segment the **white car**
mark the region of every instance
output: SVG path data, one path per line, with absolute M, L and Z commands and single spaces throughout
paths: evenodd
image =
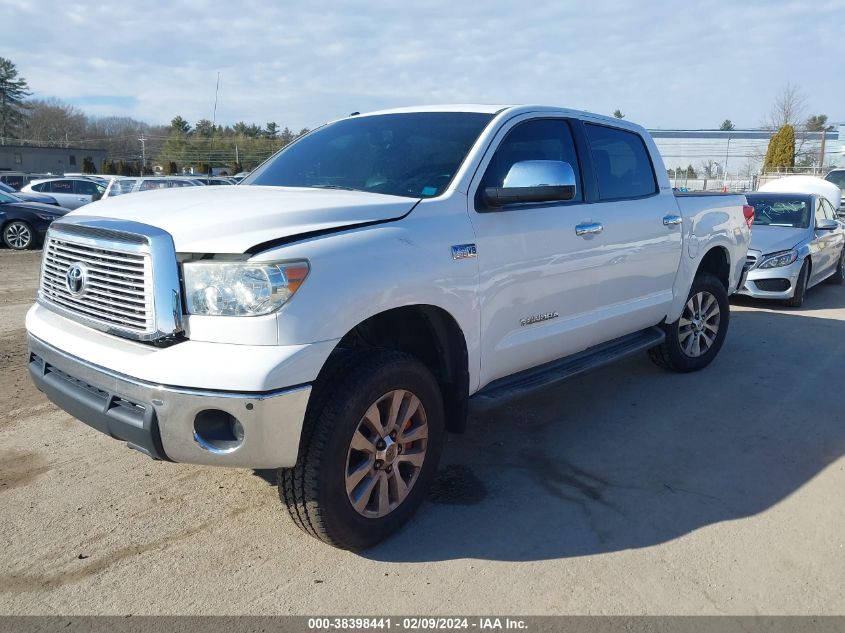
M 836 217 L 835 209 L 828 199 L 817 194 L 764 192 L 747 193 L 747 201 L 756 209 L 748 257 L 751 265 L 746 282 L 740 293 L 757 298 L 782 300 L 791 307 L 801 307 L 808 289 L 826 280 L 841 284 L 845 281 L 845 230 Z
M 103 184 L 93 179 L 77 177 L 54 178 L 34 180 L 20 189 L 25 193 L 31 192 L 47 194 L 56 199 L 60 206 L 69 209 L 75 209 L 101 199 L 106 190 Z
M 287 146 L 235 187 L 198 187 L 107 199 L 53 224 L 48 235 L 37 303 L 27 314 L 30 374 L 50 399 L 87 424 L 156 459 L 244 468 L 280 468 L 280 494 L 297 526 L 326 542 L 352 550 L 370 546 L 397 530 L 420 505 L 436 471 L 445 431 L 463 431 L 469 408 L 495 405 L 635 352 L 648 351 L 657 364 L 682 373 L 702 369 L 718 355 L 730 321 L 728 295 L 742 287 L 753 212 L 742 195 L 674 195 L 657 148 L 645 129 L 628 121 L 553 107 L 445 106 L 393 110 L 346 118 L 321 127 Z
M 127 177 L 113 178 L 109 183 L 104 194 L 103 198 L 110 198 L 126 194 L 173 188 L 202 186 L 203 183 L 189 178 L 181 177 L 165 177 L 146 176 L 142 177 Z

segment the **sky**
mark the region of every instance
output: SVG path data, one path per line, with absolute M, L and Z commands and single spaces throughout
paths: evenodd
M 446 103 L 528 103 L 561 106 L 608 114 L 619 108 L 631 120 L 651 128 L 714 128 L 728 117 L 739 127 L 760 127 L 777 94 L 790 82 L 807 95 L 807 113 L 826 113 L 835 122 L 845 122 L 845 87 L 842 64 L 845 0 L 661 2 L 556 1 L 552 2 L 479 1 L 369 2 L 219 2 L 146 0 L 142 3 L 35 0 L 0 0 L 0 55 L 13 60 L 37 97 L 55 97 L 76 105 L 89 114 L 130 116 L 154 123 L 168 123 L 177 113 L 190 122 L 213 117 L 216 75 L 221 73 L 216 122 L 276 123 L 297 130 L 350 114 L 403 105 Z

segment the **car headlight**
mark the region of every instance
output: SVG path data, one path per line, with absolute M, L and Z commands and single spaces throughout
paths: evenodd
M 272 263 L 229 262 L 225 261 L 203 260 L 183 263 L 183 272 L 187 310 L 189 314 L 223 316 L 257 316 L 271 313 L 281 307 L 299 288 L 309 272 L 309 265 L 307 261 Z
M 796 261 L 798 257 L 798 252 L 794 249 L 773 253 L 764 256 L 763 260 L 758 267 L 760 269 L 769 269 L 788 265 Z

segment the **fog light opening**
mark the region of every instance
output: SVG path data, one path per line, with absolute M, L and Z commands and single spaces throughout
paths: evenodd
M 227 412 L 220 410 L 204 410 L 197 414 L 194 421 L 194 439 L 203 448 L 213 453 L 229 453 L 240 447 L 244 440 L 244 430 L 242 424 L 233 416 Z

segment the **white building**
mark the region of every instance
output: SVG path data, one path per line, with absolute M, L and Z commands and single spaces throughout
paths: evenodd
M 650 130 L 671 177 L 676 169 L 680 172 L 677 179 L 672 178 L 674 186 L 688 186 L 692 188 L 723 188 L 726 172 L 728 187 L 741 189 L 754 188 L 748 184 L 759 174 L 772 132 L 764 129 L 706 130 L 658 130 Z M 824 133 L 824 164 L 820 164 L 822 132 L 796 134 L 796 163 L 806 158 L 810 166 L 800 171 L 804 173 L 824 173 L 833 166 L 845 166 L 845 124 L 839 124 L 834 131 Z M 696 173 L 698 179 L 687 179 L 686 169 L 691 165 Z M 711 187 L 700 182 L 706 179 L 710 182 Z M 717 185 L 716 180 L 723 182 Z

